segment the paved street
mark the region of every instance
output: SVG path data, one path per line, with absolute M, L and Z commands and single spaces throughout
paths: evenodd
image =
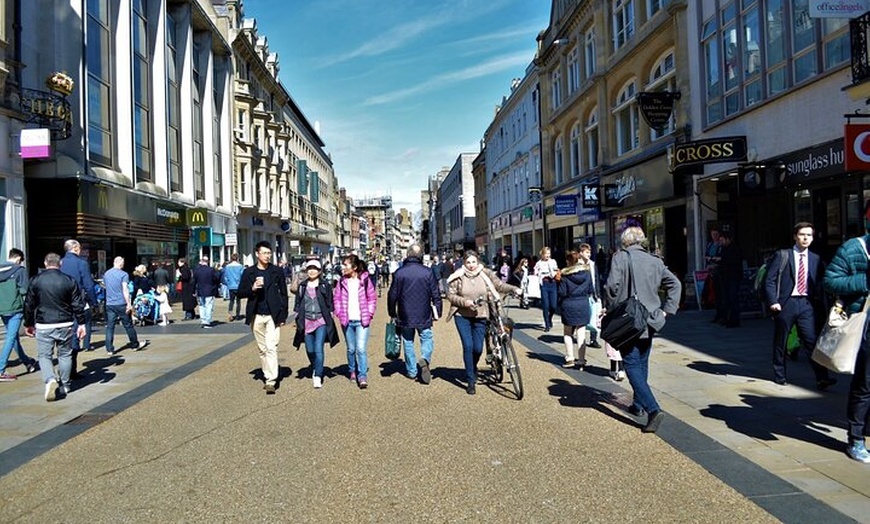
M 639 423 L 623 410 L 630 397 L 627 384 L 610 381 L 603 351 L 590 349 L 587 372 L 561 370 L 559 337 L 539 331 L 540 310 L 510 311 L 522 329 L 516 334 L 527 394 L 517 402 L 507 386 L 485 382 L 473 398 L 464 392 L 459 341 L 454 326 L 437 323 L 433 383 L 427 387 L 404 378 L 400 363 L 385 361 L 382 351 L 385 304 L 383 300 L 370 337 L 370 388 L 361 392 L 346 379 L 344 344 L 327 351 L 327 365 L 332 371 L 321 391 L 312 389 L 304 353 L 290 348 L 293 327 L 283 328 L 280 358 L 284 378 L 276 395 L 266 396 L 257 377 L 258 360 L 246 328 L 237 323 L 203 331 L 194 322 L 141 330 L 153 343 L 145 352 L 124 351 L 110 359 L 100 350 L 86 354 L 84 386 L 59 403 L 44 403 L 38 374 L 1 384 L 7 413 L 0 427 L 0 521 L 42 522 L 193 521 L 404 521 L 565 522 L 569 521 L 730 522 L 870 522 L 870 470 L 843 455 L 845 377 L 828 394 L 814 392 L 807 362 L 790 363 L 789 379 L 794 385 L 783 388 L 768 382 L 770 325 L 764 320 L 747 320 L 742 328 L 729 330 L 708 323 L 705 315 L 689 311 L 672 318 L 654 351 L 650 380 L 668 416 L 657 435 L 642 435 Z

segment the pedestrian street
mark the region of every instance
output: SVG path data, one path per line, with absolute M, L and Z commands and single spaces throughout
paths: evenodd
M 222 324 L 205 334 L 190 322 L 140 330 L 153 343 L 142 352 L 122 351 L 109 366 L 100 350 L 84 354 L 83 367 L 98 360 L 104 373 L 60 402 L 45 404 L 37 376 L 22 376 L 5 392 L 20 421 L 51 417 L 45 428 L 21 443 L 4 447 L 0 457 L 3 521 L 124 522 L 258 522 L 265 521 L 320 522 L 627 522 L 852 522 L 867 514 L 868 490 L 860 491 L 861 470 L 832 445 L 815 451 L 814 462 L 841 469 L 838 498 L 830 493 L 811 494 L 814 468 L 805 468 L 806 486 L 784 479 L 760 448 L 742 426 L 726 421 L 727 408 L 712 405 L 733 393 L 699 394 L 707 388 L 726 390 L 715 381 L 735 380 L 738 365 L 666 339 L 657 340 L 649 378 L 668 415 L 657 435 L 640 433 L 641 422 L 624 411 L 631 398 L 627 384 L 610 381 L 603 351 L 589 349 L 587 371 L 561 370 L 559 336 L 539 330 L 540 310 L 509 310 L 519 328 L 515 336 L 526 393 L 518 402 L 509 384 L 494 384 L 484 371 L 476 396 L 466 395 L 459 339 L 454 324 L 436 321 L 431 385 L 405 379 L 402 364 L 383 357 L 386 299 L 381 299 L 369 339 L 369 389 L 361 390 L 347 379 L 344 343 L 327 350 L 324 388 L 313 389 L 304 350 L 292 349 L 293 326 L 283 327 L 279 354 L 282 377 L 276 395 L 264 395 L 253 339 L 240 323 Z M 689 312 L 668 321 L 674 336 L 690 338 L 702 316 Z M 676 386 L 675 365 L 697 377 L 698 383 Z M 761 380 L 766 367 L 745 381 L 757 391 L 776 391 Z M 690 406 L 683 393 L 692 389 L 696 405 Z M 814 400 L 794 386 L 796 396 Z M 160 372 L 145 377 L 148 365 Z M 801 434 L 788 439 L 793 449 Z M 766 341 L 758 353 L 769 355 Z M 763 405 L 761 418 L 771 418 Z

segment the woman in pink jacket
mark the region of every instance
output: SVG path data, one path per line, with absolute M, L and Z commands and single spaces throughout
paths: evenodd
M 342 261 L 342 276 L 334 291 L 334 310 L 345 334 L 350 380 L 358 382 L 358 386 L 362 389 L 367 388 L 367 355 L 366 350 L 369 328 L 377 306 L 377 294 L 375 282 L 372 281 L 364 263 L 355 255 L 348 255 Z

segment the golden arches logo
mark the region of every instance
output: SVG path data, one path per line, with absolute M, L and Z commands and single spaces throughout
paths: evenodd
M 104 189 L 99 189 L 97 197 L 97 205 L 98 209 L 107 210 L 109 206 L 109 201 L 107 191 Z

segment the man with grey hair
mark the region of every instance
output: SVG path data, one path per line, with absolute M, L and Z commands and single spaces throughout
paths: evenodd
M 126 332 L 130 346 L 135 352 L 148 345 L 149 341 L 145 340 L 140 343 L 131 319 L 132 309 L 132 298 L 128 287 L 129 276 L 123 269 L 125 261 L 123 257 L 117 256 L 113 262 L 113 268 L 105 272 L 103 279 L 106 291 L 106 319 L 105 348 L 108 355 L 114 355 L 115 349 L 113 344 L 115 324 L 120 321 Z
M 65 396 L 70 391 L 70 375 L 72 367 L 72 341 L 74 330 L 76 338 L 84 338 L 85 326 L 84 303 L 80 289 L 72 278 L 60 272 L 60 256 L 50 252 L 44 259 L 45 270 L 33 278 L 28 289 L 24 306 L 24 322 L 26 334 L 31 337 L 36 336 L 38 357 L 45 387 L 45 401 L 55 401 L 58 397 L 58 377 L 60 380 L 60 393 Z M 55 349 L 57 349 L 58 374 L 56 376 L 52 360 Z M 78 324 L 77 328 L 73 328 L 74 322 Z
M 91 332 L 92 308 L 96 306 L 97 302 L 93 279 L 91 275 L 89 264 L 85 259 L 81 258 L 81 245 L 76 239 L 68 239 L 64 244 L 65 254 L 61 261 L 60 271 L 73 279 L 78 286 L 84 302 L 85 314 L 85 334 L 80 343 L 79 338 L 74 338 L 72 342 L 72 379 L 77 378 L 77 355 L 80 350 L 91 351 Z M 74 322 L 73 329 L 77 330 L 78 324 Z
M 648 370 L 653 335 L 664 327 L 666 315 L 677 313 L 681 291 L 681 283 L 659 257 L 648 252 L 644 246 L 646 238 L 641 227 L 629 227 L 621 234 L 622 249 L 613 255 L 604 298 L 608 309 L 627 300 L 631 293 L 635 295 L 648 312 L 647 331 L 625 345 L 616 348 L 622 354 L 625 371 L 633 390 L 633 402 L 628 411 L 636 417 L 648 413 L 647 423 L 641 431 L 649 433 L 656 432 L 664 415 L 648 384 Z M 659 294 L 660 288 L 665 291 L 664 301 Z
M 421 381 L 425 384 L 429 384 L 431 380 L 430 364 L 434 346 L 432 328 L 434 311 L 435 319 L 442 315 L 442 298 L 435 276 L 431 270 L 422 264 L 423 250 L 419 244 L 413 244 L 409 248 L 404 264 L 396 271 L 388 293 L 388 311 L 391 318 L 396 319 L 397 329 L 402 338 L 407 376 L 414 380 L 418 375 L 418 366 Z M 421 348 L 421 359 L 417 361 L 414 348 L 414 333 L 419 333 Z

